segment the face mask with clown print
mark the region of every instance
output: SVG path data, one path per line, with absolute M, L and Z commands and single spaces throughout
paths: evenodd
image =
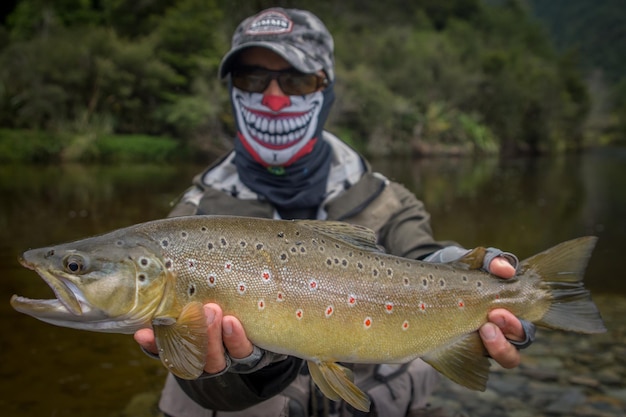
M 287 167 L 314 150 L 315 145 L 322 132 L 323 127 L 332 99 L 332 87 L 306 95 L 298 96 L 277 96 L 246 92 L 231 86 L 232 102 L 236 119 L 238 139 L 249 155 L 258 163 L 267 168 L 276 167 Z

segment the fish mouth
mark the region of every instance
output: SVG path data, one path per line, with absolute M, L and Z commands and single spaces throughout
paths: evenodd
M 18 261 L 25 267 L 36 272 L 54 292 L 56 299 L 32 299 L 16 295 L 12 296 L 10 302 L 12 307 L 18 311 L 46 321 L 55 320 L 62 320 L 66 321 L 83 320 L 88 316 L 96 313 L 85 298 L 81 290 L 75 285 L 61 275 L 55 274 L 47 270 L 41 269 L 21 257 Z

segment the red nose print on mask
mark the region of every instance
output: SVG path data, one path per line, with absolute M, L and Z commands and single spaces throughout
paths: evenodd
M 290 98 L 287 96 L 265 95 L 262 100 L 262 104 L 264 105 L 273 111 L 277 112 L 286 107 L 290 106 Z

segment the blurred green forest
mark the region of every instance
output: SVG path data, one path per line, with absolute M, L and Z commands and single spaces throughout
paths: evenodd
M 233 124 L 226 88 L 216 75 L 221 56 L 228 50 L 232 31 L 242 19 L 262 9 L 276 5 L 309 9 L 321 17 L 335 37 L 337 99 L 326 127 L 363 152 L 372 155 L 399 154 L 403 155 L 497 153 L 507 154 L 561 152 L 610 143 L 625 137 L 626 85 L 616 62 L 624 60 L 613 42 L 601 50 L 594 47 L 591 38 L 575 39 L 580 32 L 556 36 L 562 11 L 577 5 L 579 24 L 585 23 L 584 1 L 464 0 L 377 1 L 357 0 L 279 1 L 185 0 L 21 0 L 3 3 L 0 20 L 0 161 L 115 160 L 125 157 L 163 161 L 173 156 L 213 155 L 231 147 Z M 611 3 L 623 20 L 624 11 L 617 8 L 618 0 L 598 0 L 592 8 Z M 569 46 L 588 40 L 590 49 Z M 602 85 L 601 91 L 588 88 L 593 80 Z M 598 82 L 598 67 L 605 71 Z M 597 41 L 603 37 L 589 29 Z

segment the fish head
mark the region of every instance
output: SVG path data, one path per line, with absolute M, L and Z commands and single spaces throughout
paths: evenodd
M 162 298 L 167 279 L 167 272 L 158 247 L 147 239 L 111 234 L 57 246 L 28 250 L 19 258 L 22 265 L 37 272 L 54 292 L 56 299 L 41 300 L 31 299 L 14 295 L 11 299 L 11 305 L 18 311 L 54 325 L 102 332 L 131 333 L 141 328 L 150 326 L 150 321 Z

